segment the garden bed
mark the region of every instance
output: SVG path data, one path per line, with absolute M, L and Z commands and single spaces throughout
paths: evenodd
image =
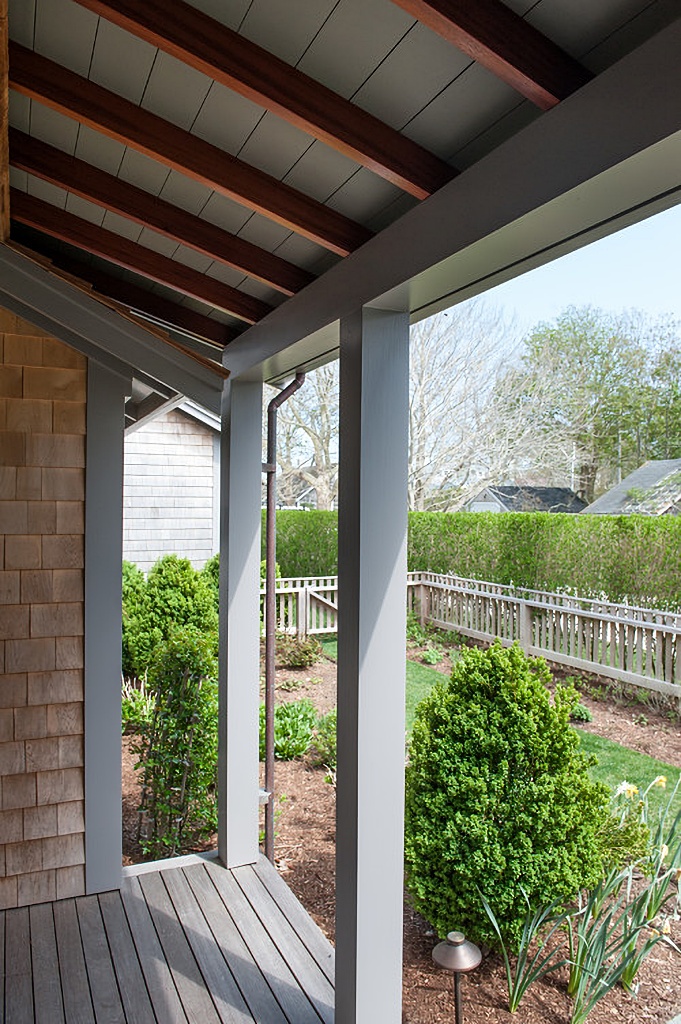
M 325 769 L 313 768 L 308 761 L 277 762 L 276 845 L 277 866 L 290 887 L 330 939 L 334 933 L 335 790 L 325 780 Z M 518 1013 L 512 1016 L 505 1008 L 505 985 L 501 958 L 493 955 L 485 959 L 479 970 L 464 981 L 465 1024 L 563 1024 L 570 1019 L 570 1005 L 560 973 L 531 987 Z M 582 703 L 590 709 L 594 720 L 579 725 L 585 730 L 681 768 L 681 736 L 678 724 L 667 716 L 667 710 L 625 701 L 610 693 L 604 700 L 598 687 L 583 693 Z M 430 956 L 437 939 L 423 919 L 404 902 L 404 1021 L 414 1024 L 450 1024 L 454 1016 L 450 976 L 435 967 Z M 659 942 L 639 973 L 640 991 L 635 999 L 616 988 L 597 1006 L 588 1019 L 593 1024 L 664 1024 L 681 1011 L 681 977 L 678 954 Z M 324 658 L 311 668 L 277 672 L 277 699 L 284 701 L 309 697 L 321 713 L 335 705 L 335 663 Z M 127 863 L 142 859 L 135 841 L 136 815 L 139 787 L 127 736 L 123 741 L 124 807 L 124 847 Z M 409 655 L 418 661 L 420 651 L 412 649 Z M 681 929 L 676 925 L 676 941 L 681 937 Z

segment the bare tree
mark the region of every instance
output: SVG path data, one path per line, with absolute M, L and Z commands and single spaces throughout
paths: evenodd
M 280 471 L 278 482 L 278 500 L 281 505 L 315 504 L 318 509 L 332 509 L 336 505 L 338 481 L 338 362 L 332 362 L 307 374 L 305 384 L 278 412 L 278 452 L 277 459 Z M 315 496 L 314 501 L 310 500 L 312 490 Z
M 509 439 L 505 437 L 505 428 L 498 421 L 503 408 L 497 406 L 494 417 L 490 415 L 496 381 L 503 368 L 516 358 L 517 340 L 513 326 L 505 322 L 499 310 L 480 299 L 474 299 L 416 325 L 411 332 L 410 357 L 409 462 L 409 505 L 412 510 L 449 510 L 457 507 L 486 483 L 509 475 L 510 466 Z

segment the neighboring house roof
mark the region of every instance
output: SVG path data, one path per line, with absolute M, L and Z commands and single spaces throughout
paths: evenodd
M 557 487 L 502 485 L 488 487 L 468 503 L 484 500 L 496 499 L 506 511 L 517 512 L 543 511 L 547 512 L 576 513 L 582 511 L 587 504 L 569 488 Z
M 602 514 L 640 514 L 649 515 L 678 514 L 681 510 L 681 459 L 673 460 L 649 460 L 584 509 L 585 513 Z

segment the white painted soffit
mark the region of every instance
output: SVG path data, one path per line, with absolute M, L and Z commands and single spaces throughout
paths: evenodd
M 679 87 L 681 18 L 467 170 L 230 344 L 223 359 L 235 378 L 276 380 L 300 366 L 316 365 L 331 357 L 338 344 L 338 320 L 366 304 L 410 310 L 413 322 L 481 291 L 681 200 L 681 91 Z
M 192 399 L 219 415 L 222 384 L 220 377 L 152 334 L 31 260 L 2 243 L 0 247 L 0 304 L 70 345 L 108 368 L 124 376 L 139 371 Z

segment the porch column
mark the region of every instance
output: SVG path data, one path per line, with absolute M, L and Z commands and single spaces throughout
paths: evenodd
M 262 450 L 262 387 L 261 383 L 226 381 L 222 401 L 220 531 L 220 690 L 218 775 L 218 852 L 223 863 L 229 867 L 256 862 L 258 855 L 258 792 L 259 622 Z
M 85 676 L 85 851 L 86 893 L 95 893 L 119 887 L 122 873 L 121 738 L 121 631 L 123 476 L 124 405 L 131 388 L 131 376 L 124 377 L 90 360 L 88 364 L 85 529 L 85 638 L 84 656 Z
M 340 389 L 339 582 L 336 958 L 336 1024 L 397 1024 L 401 1022 L 405 693 L 406 564 L 408 420 L 408 317 L 403 313 L 367 308 L 341 322 Z

